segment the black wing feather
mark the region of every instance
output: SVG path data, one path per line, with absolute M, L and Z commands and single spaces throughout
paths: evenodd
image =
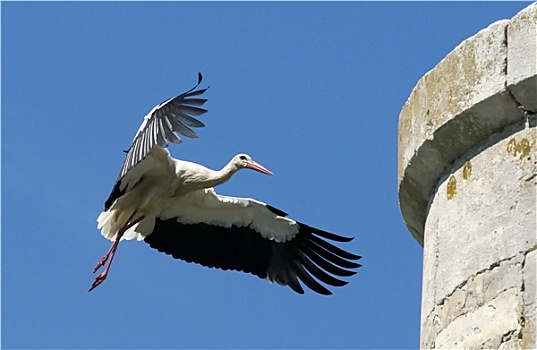
M 312 278 L 310 274 L 308 274 L 302 265 L 298 261 L 294 261 L 293 264 L 295 268 L 297 275 L 300 279 L 307 287 L 316 292 L 323 295 L 330 295 L 332 294 L 328 289 Z
M 324 270 L 334 275 L 344 277 L 348 277 L 354 275 L 357 271 L 352 271 L 341 268 L 334 264 L 330 263 L 330 261 L 325 259 L 318 254 L 314 250 L 308 249 L 306 254 L 314 263 Z M 352 267 L 355 268 L 360 267 L 360 264 L 353 263 Z M 342 258 L 336 257 L 340 260 Z M 349 268 L 349 266 L 346 267 Z
M 306 243 L 306 248 L 316 253 L 323 258 L 328 261 L 332 262 L 338 266 L 345 268 L 357 268 L 361 266 L 361 265 L 352 261 L 346 260 L 340 257 L 329 250 L 326 249 L 311 240 Z M 357 256 L 357 258 L 351 260 L 357 260 L 361 257 Z
M 317 229 L 299 223 L 299 232 L 295 238 L 284 243 L 279 243 L 265 238 L 249 227 L 238 227 L 224 228 L 203 223 L 191 224 L 183 224 L 174 219 L 162 220 L 157 217 L 153 232 L 144 240 L 153 248 L 179 259 L 199 264 L 206 267 L 240 271 L 288 286 L 301 295 L 304 291 L 298 280 L 315 292 L 326 295 L 331 294 L 329 290 L 319 283 L 316 279 L 330 286 L 341 286 L 348 283 L 329 275 L 350 276 L 356 272 L 347 269 L 362 266 L 350 260 L 358 260 L 360 256 L 346 252 L 316 236 Z M 325 243 L 320 246 L 319 241 Z

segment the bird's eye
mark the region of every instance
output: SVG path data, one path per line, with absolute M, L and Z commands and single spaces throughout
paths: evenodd
M 241 155 L 239 158 L 239 159 L 244 160 L 246 160 L 247 159 L 245 155 Z

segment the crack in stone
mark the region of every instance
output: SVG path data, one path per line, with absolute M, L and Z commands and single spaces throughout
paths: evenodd
M 527 182 L 528 182 L 532 181 L 536 176 L 537 178 L 537 174 L 532 174 L 531 176 L 523 180 Z

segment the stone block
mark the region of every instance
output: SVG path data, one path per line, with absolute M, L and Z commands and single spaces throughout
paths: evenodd
M 444 311 L 443 318 L 443 323 L 446 325 L 450 323 L 459 316 L 463 314 L 463 311 L 466 300 L 466 289 L 463 287 L 462 289 L 458 289 L 449 297 L 445 299 L 443 306 Z
M 496 267 L 487 273 L 483 274 L 484 278 L 484 302 L 487 302 L 493 299 L 501 292 L 507 289 L 515 287 L 522 291 L 523 278 L 522 271 L 522 264 L 524 260 L 524 254 L 519 254 L 511 259 L 503 261 Z
M 457 318 L 438 334 L 435 344 L 437 348 L 453 349 L 458 348 L 482 348 L 490 340 L 500 335 L 510 331 L 515 332 L 520 328 L 519 319 L 519 315 L 516 309 L 511 306 L 520 304 L 519 299 L 521 298 L 520 293 L 516 288 L 512 288 L 501 293 L 495 298 L 472 312 L 466 314 Z
M 464 307 L 464 311 L 468 312 L 482 306 L 485 300 L 484 294 L 484 277 L 485 273 L 483 273 L 471 278 L 466 285 L 466 299 Z

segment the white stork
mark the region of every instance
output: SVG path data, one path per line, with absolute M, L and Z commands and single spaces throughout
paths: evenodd
M 197 164 L 172 158 L 167 149 L 168 142 L 181 143 L 176 132 L 188 137 L 198 137 L 189 127 L 203 127 L 204 124 L 193 118 L 207 112 L 202 106 L 208 100 L 196 97 L 203 94 L 207 89 L 194 90 L 201 84 L 202 77 L 200 72 L 197 85 L 185 93 L 165 101 L 154 108 L 147 114 L 129 149 L 117 180 L 101 214 L 97 220 L 102 235 L 113 242 L 109 250 L 95 267 L 94 273 L 108 261 L 104 271 L 97 276 L 89 291 L 101 284 L 106 278 L 120 240 L 142 239 L 153 248 L 179 259 L 200 264 L 207 267 L 241 271 L 290 287 L 297 293 L 305 293 L 298 280 L 317 293 L 329 295 L 330 291 L 313 278 L 331 286 L 342 286 L 348 283 L 332 276 L 352 276 L 356 271 L 348 270 L 362 266 L 355 261 L 361 258 L 339 248 L 326 241 L 348 242 L 353 239 L 320 230 L 288 218 L 286 213 L 262 202 L 253 199 L 229 197 L 216 194 L 212 187 L 228 181 L 234 173 L 241 169 L 248 168 L 272 176 L 270 171 L 245 154 L 236 155 L 222 170 L 215 171 Z

